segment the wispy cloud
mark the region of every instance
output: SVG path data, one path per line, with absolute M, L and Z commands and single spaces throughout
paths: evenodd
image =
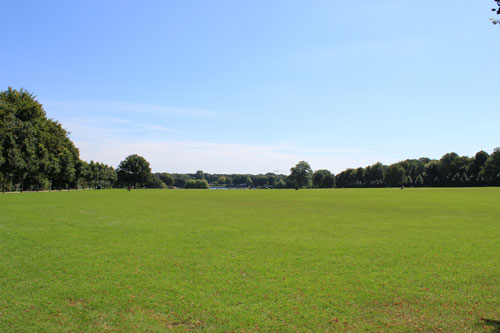
M 153 171 L 158 172 L 194 172 L 199 169 L 213 173 L 264 173 L 278 171 L 288 175 L 290 167 L 302 160 L 308 161 L 314 169 L 327 169 L 337 172 L 346 168 L 369 164 L 375 162 L 368 159 L 361 159 L 359 154 L 352 149 L 318 148 L 306 148 L 297 146 L 277 144 L 261 145 L 230 143 L 222 143 L 191 141 L 161 140 L 147 140 L 133 139 L 117 136 L 107 136 L 103 139 L 87 140 L 75 140 L 76 145 L 80 147 L 81 157 L 86 160 L 98 160 L 115 166 L 129 154 L 138 154 L 145 157 L 151 164 Z
M 58 118 L 71 133 L 71 138 L 79 148 L 82 159 L 100 161 L 116 167 L 127 155 L 136 154 L 144 156 L 151 164 L 154 172 L 194 172 L 200 169 L 213 173 L 264 173 L 278 171 L 287 175 L 291 167 L 301 160 L 307 160 L 314 169 L 327 169 L 337 172 L 346 168 L 371 163 L 370 159 L 360 159 L 360 151 L 347 147 L 306 147 L 290 142 L 277 142 L 266 144 L 251 144 L 232 142 L 227 139 L 221 139 L 208 142 L 198 139 L 180 129 L 163 126 L 174 122 L 169 121 L 169 117 L 163 117 L 158 114 L 192 117 L 219 117 L 221 113 L 215 113 L 202 109 L 171 108 L 157 105 L 102 102 L 69 103 L 55 101 L 45 105 L 46 109 L 50 108 L 60 112 Z M 66 112 L 74 108 L 81 108 L 76 112 Z M 156 113 L 148 117 L 143 113 Z M 207 123 L 206 119 L 202 119 L 201 123 Z
M 151 125 L 135 125 L 138 127 L 152 130 L 157 131 L 172 133 L 182 133 L 182 131 L 172 129 L 161 126 Z
M 227 114 L 198 107 L 182 107 L 142 103 L 136 103 L 109 101 L 71 101 L 49 100 L 45 100 L 44 105 L 45 109 L 58 113 L 61 112 L 83 112 L 95 114 L 121 114 L 125 113 L 134 114 L 152 114 L 168 116 L 193 117 L 217 117 L 228 116 Z

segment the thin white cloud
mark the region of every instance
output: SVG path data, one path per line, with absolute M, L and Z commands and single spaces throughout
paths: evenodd
M 328 169 L 336 173 L 348 167 L 370 164 L 372 160 L 360 159 L 360 154 L 354 149 L 338 147 L 303 147 L 293 143 L 251 144 L 192 141 L 183 131 L 156 124 L 151 124 L 146 117 L 136 117 L 127 118 L 128 112 L 148 112 L 165 113 L 195 117 L 209 117 L 221 115 L 201 109 L 190 109 L 174 108 L 145 104 L 114 103 L 108 102 L 70 103 L 58 101 L 50 103 L 50 108 L 58 108 L 59 111 L 81 108 L 74 113 L 62 112 L 59 118 L 71 133 L 71 137 L 80 151 L 81 159 L 99 161 L 116 167 L 129 154 L 138 154 L 147 158 L 154 172 L 194 172 L 200 169 L 212 173 L 256 173 L 278 172 L 288 174 L 291 167 L 301 160 L 307 160 L 314 169 Z M 120 112 L 106 112 L 110 109 Z M 83 112 L 87 108 L 93 112 Z M 76 114 L 85 116 L 72 117 Z M 159 119 L 156 113 L 153 118 Z
M 72 113 L 76 111 L 79 113 L 82 112 L 98 114 L 121 113 L 142 114 L 146 113 L 167 116 L 198 117 L 227 117 L 228 115 L 221 112 L 217 112 L 197 107 L 181 107 L 142 103 L 135 103 L 108 101 L 71 101 L 49 100 L 45 100 L 43 104 L 45 109 L 55 113 L 72 111 Z M 109 119 L 113 119 L 112 117 L 108 117 Z
M 161 126 L 151 125 L 137 125 L 137 127 L 158 131 L 172 133 L 182 133 L 182 131 L 172 129 Z
M 64 121 L 64 127 L 70 132 L 73 139 L 77 139 L 85 141 L 88 140 L 92 141 L 97 136 L 100 140 L 104 137 L 112 137 L 117 136 L 122 138 L 123 141 L 127 139 L 126 134 L 130 135 L 134 138 L 142 134 L 166 133 L 177 134 L 183 133 L 182 131 L 157 125 L 143 124 L 133 122 L 123 119 L 104 117 L 99 116 L 95 118 L 72 118 Z

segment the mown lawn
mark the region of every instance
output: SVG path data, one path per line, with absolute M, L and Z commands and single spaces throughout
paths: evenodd
M 87 331 L 120 330 L 128 331 L 191 330 L 225 330 L 396 331 L 500 331 L 500 188 L 480 189 L 404 189 L 266 190 L 119 190 L 10 194 L 0 195 L 0 331 Z

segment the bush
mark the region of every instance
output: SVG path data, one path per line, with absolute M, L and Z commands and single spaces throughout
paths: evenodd
M 209 187 L 208 183 L 206 179 L 191 179 L 186 181 L 184 188 L 185 187 L 187 189 L 209 189 Z

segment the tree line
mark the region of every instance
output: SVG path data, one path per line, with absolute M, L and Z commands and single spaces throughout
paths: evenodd
M 455 153 L 447 153 L 438 160 L 432 160 L 428 158 L 409 159 L 389 165 L 378 163 L 363 168 L 347 169 L 336 175 L 325 169 L 313 171 L 307 162 L 302 161 L 290 169 L 290 175 L 271 173 L 254 175 L 250 174 L 215 174 L 205 173 L 201 170 L 194 173 L 152 173 L 149 162 L 145 158 L 135 154 L 125 158 L 116 169 L 103 163 L 91 161 L 87 162 L 80 159 L 78 149 L 69 138 L 69 134 L 58 121 L 48 119 L 42 106 L 31 93 L 23 89 L 15 90 L 9 87 L 6 91 L 0 92 L 0 178 L 2 191 L 27 190 L 41 190 L 95 188 L 187 188 L 206 189 L 212 187 L 235 188 L 318 188 L 418 186 L 436 187 L 461 186 L 500 186 L 500 148 L 496 148 L 491 155 L 484 151 L 478 152 L 474 157 L 460 156 Z
M 337 187 L 383 187 L 404 186 L 448 187 L 487 186 L 500 186 L 500 148 L 495 148 L 491 155 L 484 151 L 479 151 L 474 157 L 460 156 L 454 152 L 445 154 L 438 160 L 432 160 L 428 158 L 408 159 L 388 166 L 381 163 L 376 163 L 365 168 L 347 169 L 336 176 Z
M 349 188 L 391 187 L 409 186 L 414 187 L 465 187 L 500 186 L 500 148 L 495 148 L 491 155 L 484 151 L 479 151 L 474 157 L 460 156 L 453 152 L 445 154 L 438 160 L 432 160 L 428 158 L 409 159 L 389 165 L 385 165 L 379 162 L 366 167 L 352 168 L 347 169 L 335 175 L 328 170 L 324 169 L 313 171 L 308 163 L 303 161 L 292 167 L 288 176 L 271 173 L 257 175 L 243 174 L 207 174 L 200 170 L 193 174 L 176 174 L 160 173 L 156 174 L 167 187 L 192 188 L 190 181 L 197 180 L 206 180 L 207 184 L 202 188 L 208 188 L 208 183 L 212 186 L 264 188 Z

